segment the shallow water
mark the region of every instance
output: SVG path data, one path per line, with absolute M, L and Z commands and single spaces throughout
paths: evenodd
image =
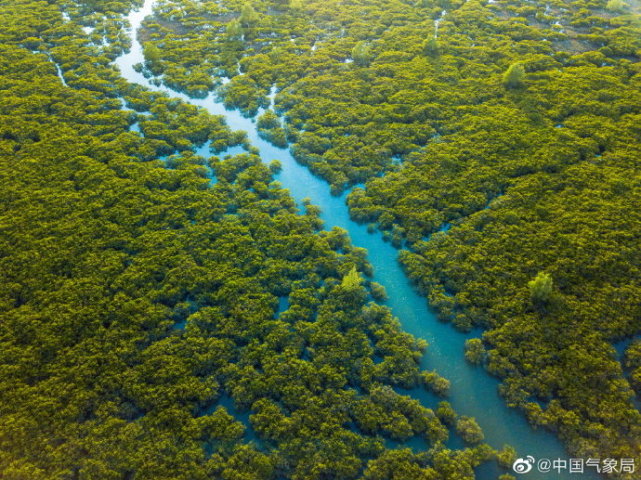
M 497 392 L 498 381 L 481 368 L 469 365 L 464 359 L 464 341 L 480 333 L 460 334 L 450 325 L 439 322 L 428 306 L 425 298 L 416 293 L 397 260 L 398 250 L 388 243 L 384 242 L 380 233 L 368 233 L 366 227 L 350 220 L 346 201 L 347 191 L 340 196 L 332 196 L 327 182 L 315 176 L 305 167 L 296 162 L 288 150 L 275 147 L 259 137 L 254 120 L 243 117 L 238 110 L 228 110 L 211 95 L 203 99 L 194 99 L 163 86 L 157 87 L 133 69 L 133 65 L 144 61 L 141 45 L 134 36 L 143 19 L 151 14 L 154 0 L 145 0 L 144 7 L 129 14 L 133 34 L 131 51 L 115 60 L 124 78 L 133 83 L 141 84 L 151 90 L 162 91 L 192 104 L 206 108 L 210 113 L 224 116 L 231 129 L 246 131 L 251 144 L 259 148 L 262 160 L 267 163 L 275 159 L 281 162 L 282 170 L 276 177 L 298 202 L 307 197 L 322 209 L 321 217 L 327 230 L 337 226 L 347 230 L 353 245 L 367 249 L 369 260 L 374 268 L 374 280 L 386 288 L 389 298 L 386 303 L 401 323 L 404 330 L 428 341 L 430 345 L 420 364 L 423 369 L 434 370 L 451 381 L 449 401 L 459 414 L 475 417 L 485 433 L 486 441 L 497 449 L 508 443 L 515 447 L 520 457 L 530 455 L 536 458 L 565 459 L 569 456 L 556 436 L 549 432 L 537 431 L 530 427 L 523 414 L 507 407 Z M 404 392 L 429 407 L 435 406 L 440 399 L 420 388 Z M 480 480 L 496 479 L 500 472 L 494 464 L 486 464 L 476 471 Z M 549 473 L 543 477 L 552 479 L 567 478 L 598 479 L 596 474 L 577 475 Z M 417 438 L 404 444 L 416 449 L 425 448 Z M 460 439 L 454 437 L 448 444 L 461 447 Z M 542 478 L 534 469 L 526 478 Z M 208 157 L 207 146 L 198 149 L 200 154 Z M 281 299 L 280 309 L 286 308 L 286 299 Z M 243 149 L 235 148 L 225 153 L 237 153 Z

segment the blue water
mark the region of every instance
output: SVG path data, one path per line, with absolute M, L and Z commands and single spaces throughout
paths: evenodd
M 475 417 L 484 432 L 486 440 L 492 447 L 501 448 L 505 443 L 515 447 L 520 457 L 530 455 L 536 458 L 569 458 L 567 452 L 554 434 L 531 428 L 522 413 L 507 407 L 497 391 L 498 381 L 481 368 L 469 365 L 464 359 L 464 341 L 480 333 L 460 334 L 449 325 L 439 322 L 428 306 L 425 298 L 416 293 L 397 260 L 398 250 L 388 243 L 384 242 L 379 232 L 368 233 L 366 227 L 350 220 L 346 201 L 347 191 L 340 196 L 331 196 L 329 184 L 315 176 L 305 167 L 297 163 L 288 150 L 275 147 L 259 137 L 253 119 L 245 118 L 238 110 L 228 110 L 211 95 L 203 99 L 194 99 L 163 86 L 156 86 L 133 69 L 132 65 L 144 61 L 141 46 L 133 35 L 131 51 L 115 60 L 122 74 L 130 82 L 140 84 L 152 90 L 161 91 L 195 105 L 206 108 L 210 113 L 224 116 L 231 129 L 246 131 L 251 144 L 259 148 L 262 160 L 267 163 L 277 159 L 282 163 L 282 170 L 276 177 L 298 202 L 307 197 L 322 210 L 321 217 L 325 223 L 325 228 L 339 227 L 347 230 L 353 244 L 368 250 L 368 258 L 374 268 L 374 280 L 386 288 L 390 300 L 385 302 L 400 321 L 404 330 L 429 342 L 429 348 L 420 365 L 424 369 L 435 370 L 451 382 L 449 400 L 458 414 Z M 151 14 L 154 0 L 145 0 L 144 6 L 128 16 L 135 33 L 144 18 Z M 440 399 L 420 388 L 403 392 L 433 408 Z M 495 480 L 501 471 L 491 462 L 478 469 L 477 474 L 480 480 Z M 544 478 L 600 478 L 595 474 L 587 473 L 583 475 L 547 473 Z M 534 470 L 522 478 L 541 478 Z M 449 442 L 454 446 L 462 446 L 455 435 Z M 425 448 L 420 443 L 410 441 L 410 448 Z M 279 301 L 279 310 L 286 308 L 286 298 Z M 198 153 L 208 155 L 204 146 Z M 237 147 L 228 153 L 239 153 Z

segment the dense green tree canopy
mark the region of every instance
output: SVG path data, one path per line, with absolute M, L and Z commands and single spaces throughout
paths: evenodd
M 119 2 L 75 4 L 25 0 L 0 3 L 3 28 L 0 34 L 0 205 L 0 477 L 10 479 L 150 479 L 356 479 L 396 458 L 436 478 L 473 478 L 473 468 L 495 454 L 484 444 L 454 451 L 444 447 L 451 430 L 432 409 L 398 392 L 421 384 L 418 360 L 426 346 L 401 330 L 397 320 L 371 297 L 384 294 L 365 279 L 371 271 L 361 250 L 352 247 L 344 230 L 323 231 L 317 208 L 307 203 L 304 215 L 272 175 L 279 164 L 263 165 L 255 154 L 202 158 L 194 150 L 208 142 L 213 153 L 247 143 L 244 133 L 231 131 L 221 119 L 182 102 L 126 84 L 110 62 L 127 44 L 122 17 L 133 5 Z M 147 42 L 144 53 L 151 73 L 162 70 L 166 50 Z M 430 446 L 422 455 L 387 446 L 387 441 L 402 441 L 420 437 Z M 250 7 L 243 7 L 243 25 L 252 26 L 262 15 Z M 111 42 L 105 43 L 82 30 L 81 25 L 103 31 Z M 265 115 L 263 127 L 277 128 L 277 117 Z
M 123 16 L 140 1 L 0 1 L 0 152 L 0 477 L 30 479 L 382 479 L 472 479 L 474 467 L 493 456 L 473 418 L 459 417 L 446 401 L 433 410 L 397 392 L 419 385 L 445 397 L 449 381 L 416 365 L 425 345 L 403 332 L 387 308 L 373 301 L 385 293 L 366 279 L 370 267 L 341 230 L 324 231 L 313 204 L 301 216 L 291 197 L 271 177 L 279 164 L 261 165 L 242 132 L 232 132 L 220 118 L 174 99 L 127 84 L 110 63 L 130 44 Z M 587 1 L 348 1 L 216 1 L 160 0 L 141 33 L 146 62 L 135 67 L 148 77 L 198 97 L 214 89 L 228 105 L 251 115 L 269 106 L 268 92 L 277 86 L 275 106 L 258 118 L 260 134 L 279 146 L 290 145 L 296 158 L 331 183 L 335 192 L 364 182 L 348 196 L 353 219 L 371 224 L 402 250 L 401 262 L 442 318 L 465 330 L 481 326 L 486 333 L 467 344 L 466 357 L 503 379 L 501 392 L 509 404 L 521 408 L 533 424 L 556 430 L 576 456 L 639 457 L 641 417 L 632 400 L 641 390 L 641 348 L 636 340 L 618 357 L 612 344 L 640 331 L 641 143 L 641 33 L 638 2 Z M 208 142 L 213 154 L 241 144 L 249 153 L 226 158 L 201 158 L 194 150 Z M 419 437 L 430 446 L 425 453 L 387 445 Z M 443 446 L 453 430 L 469 447 L 454 451 Z M 497 458 L 507 467 L 514 453 L 506 448 Z
M 465 331 L 480 325 L 487 332 L 467 355 L 504 379 L 502 391 L 509 404 L 521 407 L 533 423 L 558 431 L 574 454 L 638 456 L 641 416 L 632 403 L 637 370 L 634 361 L 625 370 L 612 345 L 624 337 L 639 334 L 641 282 L 638 239 L 641 234 L 639 158 L 641 154 L 641 31 L 639 2 L 578 1 L 493 1 L 405 2 L 393 0 L 342 3 L 308 0 L 295 13 L 270 0 L 252 2 L 260 18 L 241 42 L 229 42 L 215 32 L 231 19 L 241 15 L 242 4 L 234 1 L 185 5 L 182 0 L 164 0 L 146 27 L 148 42 L 164 46 L 164 82 L 188 91 L 195 86 L 189 58 L 202 54 L 208 61 L 195 63 L 214 75 L 232 78 L 219 92 L 228 104 L 252 114 L 263 104 L 272 85 L 277 85 L 276 110 L 284 119 L 278 142 L 285 136 L 296 158 L 332 184 L 336 193 L 354 184 L 366 183 L 350 192 L 349 201 L 353 218 L 379 228 L 396 246 L 408 245 L 401 255 L 402 264 L 442 317 Z M 187 9 L 183 18 L 169 17 L 166 12 L 180 5 Z

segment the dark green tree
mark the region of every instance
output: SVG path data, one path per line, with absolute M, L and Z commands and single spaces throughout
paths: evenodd
M 431 37 L 423 42 L 423 50 L 424 54 L 431 57 L 437 57 L 440 53 L 440 44 L 437 38 Z
M 486 351 L 482 341 L 483 340 L 476 338 L 466 340 L 465 345 L 465 357 L 467 361 L 473 364 L 478 365 L 484 362 L 486 355 Z
M 368 66 L 371 59 L 371 51 L 369 45 L 364 41 L 359 41 L 353 48 L 351 54 L 352 54 L 352 58 L 355 64 L 361 66 Z
M 503 76 L 503 83 L 505 87 L 511 89 L 515 89 L 520 88 L 524 86 L 525 72 L 523 65 L 519 62 L 510 65 L 506 71 Z

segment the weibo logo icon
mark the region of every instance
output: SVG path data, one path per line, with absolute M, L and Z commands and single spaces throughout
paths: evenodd
M 532 469 L 535 461 L 534 457 L 530 456 L 525 457 L 527 458 L 519 458 L 513 463 L 512 468 L 515 473 L 520 474 L 525 474 L 529 473 Z

